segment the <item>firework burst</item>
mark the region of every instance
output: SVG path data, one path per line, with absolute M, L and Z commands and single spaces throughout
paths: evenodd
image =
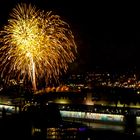
M 1 64 L 0 66 L 1 72 L 1 76 L 5 78 L 7 82 L 14 77 L 18 80 L 25 80 L 28 76 L 28 80 L 32 82 L 33 88 L 36 92 L 37 88 L 36 86 L 39 79 L 40 79 L 45 77 L 46 83 L 52 79 L 58 80 L 62 70 L 65 72 L 67 71 L 69 63 L 72 63 L 75 59 L 75 55 L 77 48 L 76 43 L 75 45 L 74 37 L 72 33 L 68 24 L 62 20 L 59 15 L 55 15 L 50 12 L 46 12 L 37 10 L 35 6 L 23 4 L 18 4 L 13 10 L 8 21 L 8 24 L 4 26 L 3 30 L 0 33 L 0 42 L 1 46 L 0 51 L 0 60 Z

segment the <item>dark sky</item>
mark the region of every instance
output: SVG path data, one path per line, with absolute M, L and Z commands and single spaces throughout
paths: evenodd
M 35 4 L 39 8 L 47 10 L 51 10 L 60 15 L 63 19 L 69 23 L 73 32 L 78 48 L 78 54 L 77 59 L 73 65 L 71 69 L 77 69 L 85 71 L 92 70 L 99 68 L 104 70 L 108 70 L 115 71 L 137 69 L 139 72 L 140 68 L 140 32 L 139 28 L 140 24 L 139 20 L 140 16 L 140 9 L 137 3 L 127 3 L 129 2 L 124 3 L 116 1 L 112 3 L 108 2 L 101 3 L 103 1 L 95 2 L 88 0 L 83 1 L 69 0 L 0 0 L 0 15 L 1 27 L 7 19 L 9 11 L 18 3 L 23 2 L 29 2 Z

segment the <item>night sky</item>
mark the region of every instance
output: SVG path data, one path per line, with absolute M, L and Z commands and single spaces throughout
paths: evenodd
M 71 70 L 76 71 L 88 71 L 92 70 L 99 69 L 110 71 L 124 71 L 131 70 L 135 69 L 140 72 L 140 29 L 139 31 L 140 25 L 139 19 L 140 17 L 140 9 L 137 3 L 132 3 L 112 2 L 114 3 L 106 2 L 102 3 L 101 1 L 97 2 L 94 2 L 90 0 L 83 1 L 69 0 L 0 0 L 0 23 L 1 27 L 7 21 L 8 15 L 10 11 L 17 3 L 24 2 L 29 2 L 33 4 L 37 7 L 41 9 L 47 10 L 51 10 L 55 13 L 60 15 L 66 22 L 68 22 L 73 32 L 78 49 L 77 60 L 71 65 Z

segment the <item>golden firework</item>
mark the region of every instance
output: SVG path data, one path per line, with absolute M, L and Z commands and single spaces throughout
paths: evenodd
M 77 50 L 77 46 L 76 46 L 72 32 L 68 24 L 62 20 L 59 15 L 54 15 L 51 11 L 47 12 L 37 10 L 35 6 L 23 4 L 18 4 L 13 10 L 11 14 L 10 13 L 10 18 L 7 25 L 6 24 L 1 32 L 0 30 L 0 41 L 1 45 L 0 52 L 0 58 L 1 66 L 0 64 L 1 72 L 1 76 L 5 78 L 7 81 L 14 77 L 15 78 L 25 80 L 27 76 L 32 83 L 34 90 L 37 90 L 37 81 L 45 76 L 46 83 L 52 79 L 58 80 L 62 70 L 65 72 L 67 71 L 69 63 L 72 63 L 75 59 L 75 54 Z

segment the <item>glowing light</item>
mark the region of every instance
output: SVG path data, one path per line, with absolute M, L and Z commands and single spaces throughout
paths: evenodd
M 13 78 L 15 78 L 18 80 L 24 80 L 22 81 L 28 80 L 32 82 L 33 88 L 36 92 L 37 88 L 37 83 L 40 79 L 45 77 L 46 83 L 51 81 L 53 79 L 58 82 L 59 77 L 62 73 L 62 71 L 66 72 L 68 68 L 69 63 L 72 63 L 75 59 L 75 54 L 77 51 L 77 47 L 75 43 L 73 34 L 68 24 L 62 20 L 61 20 L 60 16 L 52 14 L 52 12 L 46 12 L 37 10 L 35 6 L 23 4 L 18 4 L 13 10 L 8 21 L 8 24 L 4 26 L 3 30 L 0 33 L 0 45 L 2 45 L 0 49 L 0 61 L 1 77 L 4 77 L 8 81 Z

